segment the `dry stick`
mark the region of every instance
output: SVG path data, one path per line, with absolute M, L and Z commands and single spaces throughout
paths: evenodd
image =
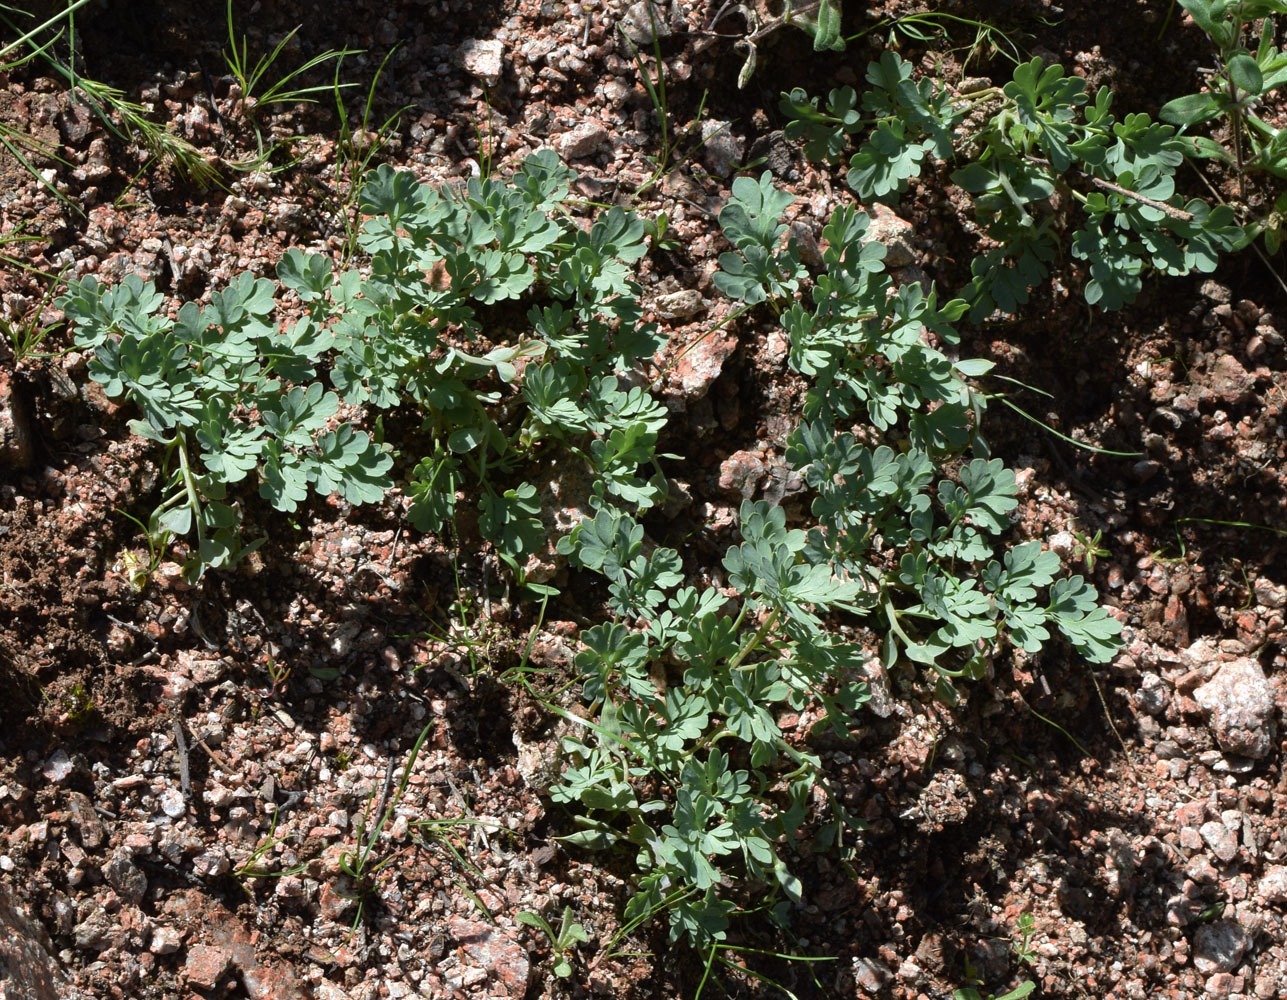
M 1087 670 L 1091 678 L 1104 711 L 1107 720 L 1124 753 L 1126 761 L 1137 781 L 1140 781 L 1139 773 L 1134 758 L 1124 740 L 1113 719 L 1101 686 L 1096 676 L 1093 666 L 1087 664 Z
M 176 743 L 176 749 L 180 767 L 181 789 L 185 799 L 189 798 L 191 794 L 191 787 L 188 754 L 183 732 L 183 726 L 177 714 L 172 716 L 172 730 Z
M 1194 215 L 1188 212 L 1093 175 L 1077 169 L 1078 174 L 1100 188 L 1119 194 L 1160 211 L 1172 218 L 1182 221 L 1193 221 Z M 1050 161 L 1044 158 L 1028 156 L 1029 161 L 1042 166 L 1051 167 Z
M 1164 202 L 1153 199 L 1096 176 L 1084 174 L 1095 186 L 1115 192 L 1161 211 L 1170 217 L 1182 221 L 1191 221 L 1195 218 L 1192 213 L 1177 208 Z

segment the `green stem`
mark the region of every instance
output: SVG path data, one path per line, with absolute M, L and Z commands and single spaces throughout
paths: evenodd
M 755 634 L 741 648 L 728 663 L 729 672 L 738 668 L 746 658 L 758 647 L 769 632 L 776 624 L 781 614 L 780 610 L 775 608 L 767 617 Z
M 194 477 L 191 468 L 187 450 L 186 437 L 182 430 L 177 430 L 176 437 L 181 471 L 190 510 L 191 509 L 197 534 L 199 559 L 204 540 L 204 535 L 201 523 L 201 504 Z

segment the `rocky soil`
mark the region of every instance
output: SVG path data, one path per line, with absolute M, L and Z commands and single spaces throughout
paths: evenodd
M 934 701 L 922 678 L 878 675 L 859 738 L 820 747 L 833 785 L 868 826 L 850 845 L 803 856 L 804 901 L 785 936 L 747 921 L 714 971 L 653 926 L 620 933 L 630 860 L 567 849 L 568 815 L 543 796 L 557 767 L 557 722 L 506 678 L 536 628 L 529 664 L 562 677 L 594 608 L 571 586 L 538 623 L 535 608 L 508 600 L 494 563 L 409 529 L 396 510 L 319 503 L 298 519 L 248 509 L 248 532 L 271 538 L 247 563 L 190 588 L 166 553 L 150 554 L 136 523 L 156 494 L 157 457 L 90 381 L 31 268 L 110 281 L 140 273 L 177 298 L 206 296 L 243 270 L 267 275 L 288 246 L 341 254 L 348 190 L 330 105 L 274 106 L 263 125 L 281 146 L 267 170 L 233 170 L 252 148 L 244 103 L 220 57 L 228 35 L 221 4 L 94 2 L 77 13 L 79 71 L 115 85 L 203 152 L 222 180 L 204 189 L 111 131 L 36 61 L 0 76 L 0 125 L 43 143 L 30 171 L 0 148 L 0 235 L 34 237 L 0 246 L 0 314 L 11 325 L 42 309 L 51 355 L 16 361 L 0 341 L 0 686 L 0 994 L 26 997 L 503 998 L 942 997 L 975 981 L 998 994 L 1026 979 L 1057 998 L 1279 997 L 1287 980 L 1287 737 L 1287 444 L 1284 261 L 1240 254 L 1207 279 L 1154 282 L 1132 310 L 1095 313 L 1065 284 L 1039 294 L 1023 317 L 964 328 L 965 349 L 1048 397 L 1004 384 L 1013 401 L 1061 434 L 1129 457 L 1084 451 L 996 404 L 986 434 L 1022 483 L 1016 535 L 1039 538 L 1092 577 L 1126 627 L 1124 652 L 1102 671 L 1059 653 L 1003 665 L 952 709 Z M 373 124 L 401 110 L 400 125 L 376 157 L 436 183 L 508 166 L 549 145 L 580 173 L 579 196 L 669 215 L 677 248 L 640 262 L 647 305 L 668 336 L 670 431 L 700 457 L 670 470 L 682 501 L 656 530 L 714 555 L 742 497 L 783 497 L 781 452 L 797 397 L 779 339 L 743 321 L 709 334 L 731 310 L 709 280 L 723 244 L 714 220 L 738 166 L 752 162 L 792 190 L 795 232 L 815 238 L 844 181 L 807 163 L 781 132 L 778 91 L 859 82 L 873 46 L 818 58 L 798 31 L 773 35 L 747 88 L 735 89 L 745 17 L 708 2 L 637 3 L 444 0 L 311 5 L 234 4 L 255 53 L 302 23 L 283 60 L 349 46 L 341 71 L 355 119 L 380 63 Z M 1193 87 L 1206 54 L 1198 31 L 1164 0 L 1118 5 L 1017 1 L 936 8 L 995 21 L 1023 46 L 1117 89 L 1122 107 L 1148 110 Z M 893 263 L 953 288 L 968 277 L 973 228 L 949 189 L 926 181 L 877 219 Z M 1008 65 L 962 29 L 949 39 L 903 47 L 924 71 L 1003 75 Z M 651 187 L 662 133 L 627 38 L 648 53 L 655 33 L 666 66 L 671 136 L 689 135 Z M 547 938 L 516 919 L 522 910 L 557 919 L 567 906 L 589 933 L 560 979 Z M 891 0 L 847 10 L 847 31 L 916 6 Z M 378 872 L 357 885 L 341 861 L 370 840 Z M 424 727 L 429 731 L 401 797 L 393 791 Z

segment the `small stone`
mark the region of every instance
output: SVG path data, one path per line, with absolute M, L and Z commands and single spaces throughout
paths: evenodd
M 1253 396 L 1254 379 L 1233 355 L 1223 355 L 1216 361 L 1212 373 L 1212 390 L 1219 399 L 1230 404 L 1240 404 L 1248 401 Z
M 1199 831 L 1202 838 L 1219 860 L 1226 863 L 1230 861 L 1236 856 L 1238 848 L 1237 838 L 1222 822 L 1212 821 L 1203 824 Z
M 1072 532 L 1066 531 L 1060 531 L 1049 537 L 1048 546 L 1050 550 L 1059 556 L 1061 560 L 1067 561 L 1072 558 L 1076 550 L 1076 539 Z
M 497 928 L 457 916 L 449 921 L 449 934 L 477 966 L 488 972 L 502 992 L 494 988 L 491 995 L 519 1000 L 526 994 L 530 970 L 530 963 L 527 951 Z
M 718 177 L 727 177 L 745 161 L 745 141 L 732 131 L 732 123 L 728 121 L 706 120 L 701 125 L 703 163 Z
M 664 13 L 656 3 L 643 0 L 630 6 L 619 23 L 622 31 L 631 42 L 640 47 L 651 47 L 655 39 L 668 38 L 672 32 L 666 20 Z
M 1212 679 L 1193 692 L 1194 700 L 1208 716 L 1208 721 L 1223 751 L 1259 760 L 1268 755 L 1273 745 L 1274 735 L 1274 692 L 1258 661 L 1248 656 L 1221 664 Z
M 175 952 L 179 949 L 182 938 L 181 932 L 176 928 L 164 925 L 154 927 L 149 948 L 156 955 L 167 955 Z
M 196 874 L 209 878 L 221 876 L 230 870 L 230 862 L 226 853 L 222 848 L 213 848 L 197 855 L 193 860 L 193 867 Z
M 738 493 L 743 499 L 749 499 L 755 492 L 764 473 L 764 463 L 756 454 L 746 451 L 736 451 L 720 465 L 719 487 L 726 491 Z
M 880 963 L 872 959 L 863 957 L 855 959 L 853 965 L 854 980 L 863 992 L 872 995 L 880 993 L 891 977 L 890 971 Z
M 610 141 L 610 134 L 600 123 L 591 121 L 583 123 L 557 137 L 554 141 L 555 148 L 565 159 L 576 159 L 589 156 L 599 151 Z
M 1194 966 L 1201 974 L 1208 975 L 1221 972 L 1232 972 L 1238 965 L 1250 944 L 1250 938 L 1245 929 L 1235 920 L 1223 920 L 1199 926 L 1194 935 Z
M 73 764 L 66 751 L 60 748 L 56 750 L 45 762 L 42 768 L 42 773 L 46 780 L 55 783 L 60 783 L 70 775 L 73 769 Z
M 232 964 L 232 957 L 227 949 L 200 944 L 189 947 L 184 966 L 184 972 L 190 985 L 205 990 L 212 990 L 217 986 Z
M 1220 284 L 1214 280 L 1208 279 L 1201 284 L 1199 291 L 1202 296 L 1214 302 L 1225 305 L 1231 301 L 1231 290 L 1226 286 Z
M 655 309 L 658 316 L 664 319 L 674 320 L 691 318 L 706 308 L 707 304 L 701 293 L 694 289 L 684 289 L 659 296 L 655 303 Z
M 886 268 L 896 268 L 908 266 L 914 262 L 915 256 L 911 241 L 913 230 L 912 224 L 898 216 L 891 208 L 877 202 L 867 209 L 871 222 L 868 232 L 868 238 L 885 245 L 887 251 L 885 262 Z
M 160 804 L 163 811 L 168 817 L 176 819 L 184 815 L 186 811 L 186 803 L 181 791 L 171 788 L 162 793 L 160 797 Z
M 1287 904 L 1287 866 L 1277 865 L 1269 868 L 1257 884 L 1257 890 L 1263 900 L 1272 904 Z
M 1140 710 L 1151 716 L 1159 715 L 1166 707 L 1170 700 L 1170 693 L 1168 685 L 1160 676 L 1154 673 L 1144 673 L 1141 677 L 1140 686 L 1136 694 L 1136 700 Z
M 687 403 L 692 403 L 704 397 L 715 380 L 721 374 L 724 364 L 737 349 L 739 342 L 736 334 L 727 328 L 703 335 L 676 361 L 671 374 L 672 381 L 677 384 L 677 395 Z
M 494 86 L 499 82 L 502 75 L 504 46 L 502 41 L 492 39 L 484 40 L 469 39 L 462 43 L 460 49 L 463 66 L 469 72 L 480 79 L 488 86 Z
M 103 867 L 103 873 L 106 880 L 123 900 L 128 903 L 137 903 L 141 901 L 147 890 L 148 885 L 146 876 L 134 865 L 130 855 L 125 852 L 119 852 Z
M 1281 609 L 1287 606 L 1287 587 L 1277 585 L 1267 578 L 1261 577 L 1256 579 L 1253 589 L 1257 602 L 1262 606 L 1272 609 Z
M 112 943 L 116 929 L 109 914 L 101 909 L 96 909 L 73 928 L 73 938 L 77 947 L 92 951 L 103 951 Z

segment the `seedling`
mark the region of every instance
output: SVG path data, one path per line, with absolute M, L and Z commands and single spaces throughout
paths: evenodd
M 261 169 L 268 164 L 280 143 L 265 141 L 259 109 L 272 105 L 304 103 L 316 103 L 318 94 L 334 91 L 351 85 L 337 82 L 332 84 L 300 85 L 298 81 L 310 71 L 332 60 L 342 61 L 345 56 L 354 54 L 359 50 L 331 49 L 308 59 L 298 66 L 269 81 L 269 74 L 281 54 L 298 33 L 299 26 L 288 32 L 269 53 L 260 56 L 252 65 L 250 61 L 248 39 L 242 34 L 239 39 L 233 21 L 232 0 L 227 0 L 226 11 L 228 46 L 224 51 L 224 60 L 240 91 L 242 112 L 254 135 L 256 147 L 255 155 L 249 160 L 236 165 L 239 169 L 254 170 Z
M 283 837 L 277 837 L 278 810 L 274 808 L 269 831 L 257 844 L 245 861 L 231 873 L 249 897 L 250 893 L 249 880 L 256 878 L 278 878 L 299 874 L 306 870 L 307 865 L 302 863 L 283 869 L 270 869 L 264 863 L 267 856 L 280 845 L 297 836 L 293 833 Z
M 571 956 L 576 945 L 591 940 L 590 936 L 581 924 L 574 921 L 572 908 L 565 905 L 557 932 L 538 912 L 521 911 L 515 916 L 519 922 L 541 930 L 545 933 L 550 943 L 553 961 L 552 971 L 559 978 L 566 978 L 572 974 Z
M 435 724 L 432 720 L 422 730 L 411 750 L 395 790 L 390 794 L 393 772 L 391 768 L 380 799 L 373 814 L 370 810 L 377 792 L 373 789 L 356 832 L 356 846 L 354 850 L 343 852 L 339 859 L 340 871 L 351 880 L 351 888 L 338 894 L 357 901 L 358 904 L 351 930 L 355 933 L 362 919 L 367 899 L 375 889 L 375 878 L 398 856 L 394 853 L 378 859 L 374 852 L 381 835 L 400 803 L 422 746 Z M 374 816 L 374 826 L 367 825 Z
M 1093 537 L 1089 537 L 1084 533 L 1076 530 L 1072 532 L 1080 547 L 1081 557 L 1088 573 L 1093 573 L 1098 559 L 1108 557 L 1111 553 L 1100 545 L 1103 535 L 1103 529 L 1098 529 Z
M 694 155 L 711 137 L 704 137 L 682 156 L 678 156 L 679 151 L 692 134 L 700 128 L 708 93 L 704 92 L 691 125 L 672 138 L 670 130 L 670 116 L 664 63 L 657 34 L 653 31 L 653 54 L 656 76 L 654 80 L 635 45 L 623 32 L 620 36 L 633 55 L 659 125 L 661 148 L 655 156 L 649 157 L 655 168 L 652 174 L 635 192 L 636 198 L 650 189 L 659 181 Z M 653 6 L 650 2 L 647 7 L 650 19 L 654 18 Z
M 46 288 L 38 301 L 30 305 L 22 315 L 9 318 L 0 317 L 0 329 L 10 344 L 14 365 L 20 365 L 27 361 L 49 356 L 38 353 L 47 336 L 62 324 L 56 323 L 43 323 L 42 318 L 47 308 L 52 302 L 64 269 Z
M 348 261 L 356 251 L 361 221 L 357 206 L 362 180 L 377 156 L 388 143 L 403 113 L 413 106 L 407 105 L 390 115 L 377 127 L 373 128 L 373 109 L 377 85 L 390 59 L 397 50 L 396 45 L 382 59 L 368 87 L 360 121 L 352 122 L 343 99 L 343 88 L 348 85 L 340 83 L 340 73 L 343 63 L 342 55 L 336 59 L 332 89 L 339 124 L 337 148 L 338 160 L 336 168 L 337 183 L 343 182 L 341 212 L 346 234 L 344 261 Z
M 981 992 L 973 988 L 964 988 L 955 990 L 953 994 L 954 1000 L 1018 1000 L 1031 994 L 1036 988 L 1035 982 L 1027 981 L 1002 995 L 988 994 L 986 998 Z
M 1026 912 L 1019 916 L 1016 927 L 1019 937 L 1013 944 L 1014 954 L 1019 961 L 1030 965 L 1036 963 L 1037 954 L 1030 944 L 1036 932 L 1035 919 L 1032 913 Z
M 154 523 L 145 525 L 142 521 L 125 511 L 118 508 L 116 512 L 134 524 L 143 536 L 147 544 L 148 554 L 146 563 L 130 550 L 122 552 L 121 561 L 132 590 L 138 593 L 145 589 L 163 560 L 170 541 L 169 533 Z

